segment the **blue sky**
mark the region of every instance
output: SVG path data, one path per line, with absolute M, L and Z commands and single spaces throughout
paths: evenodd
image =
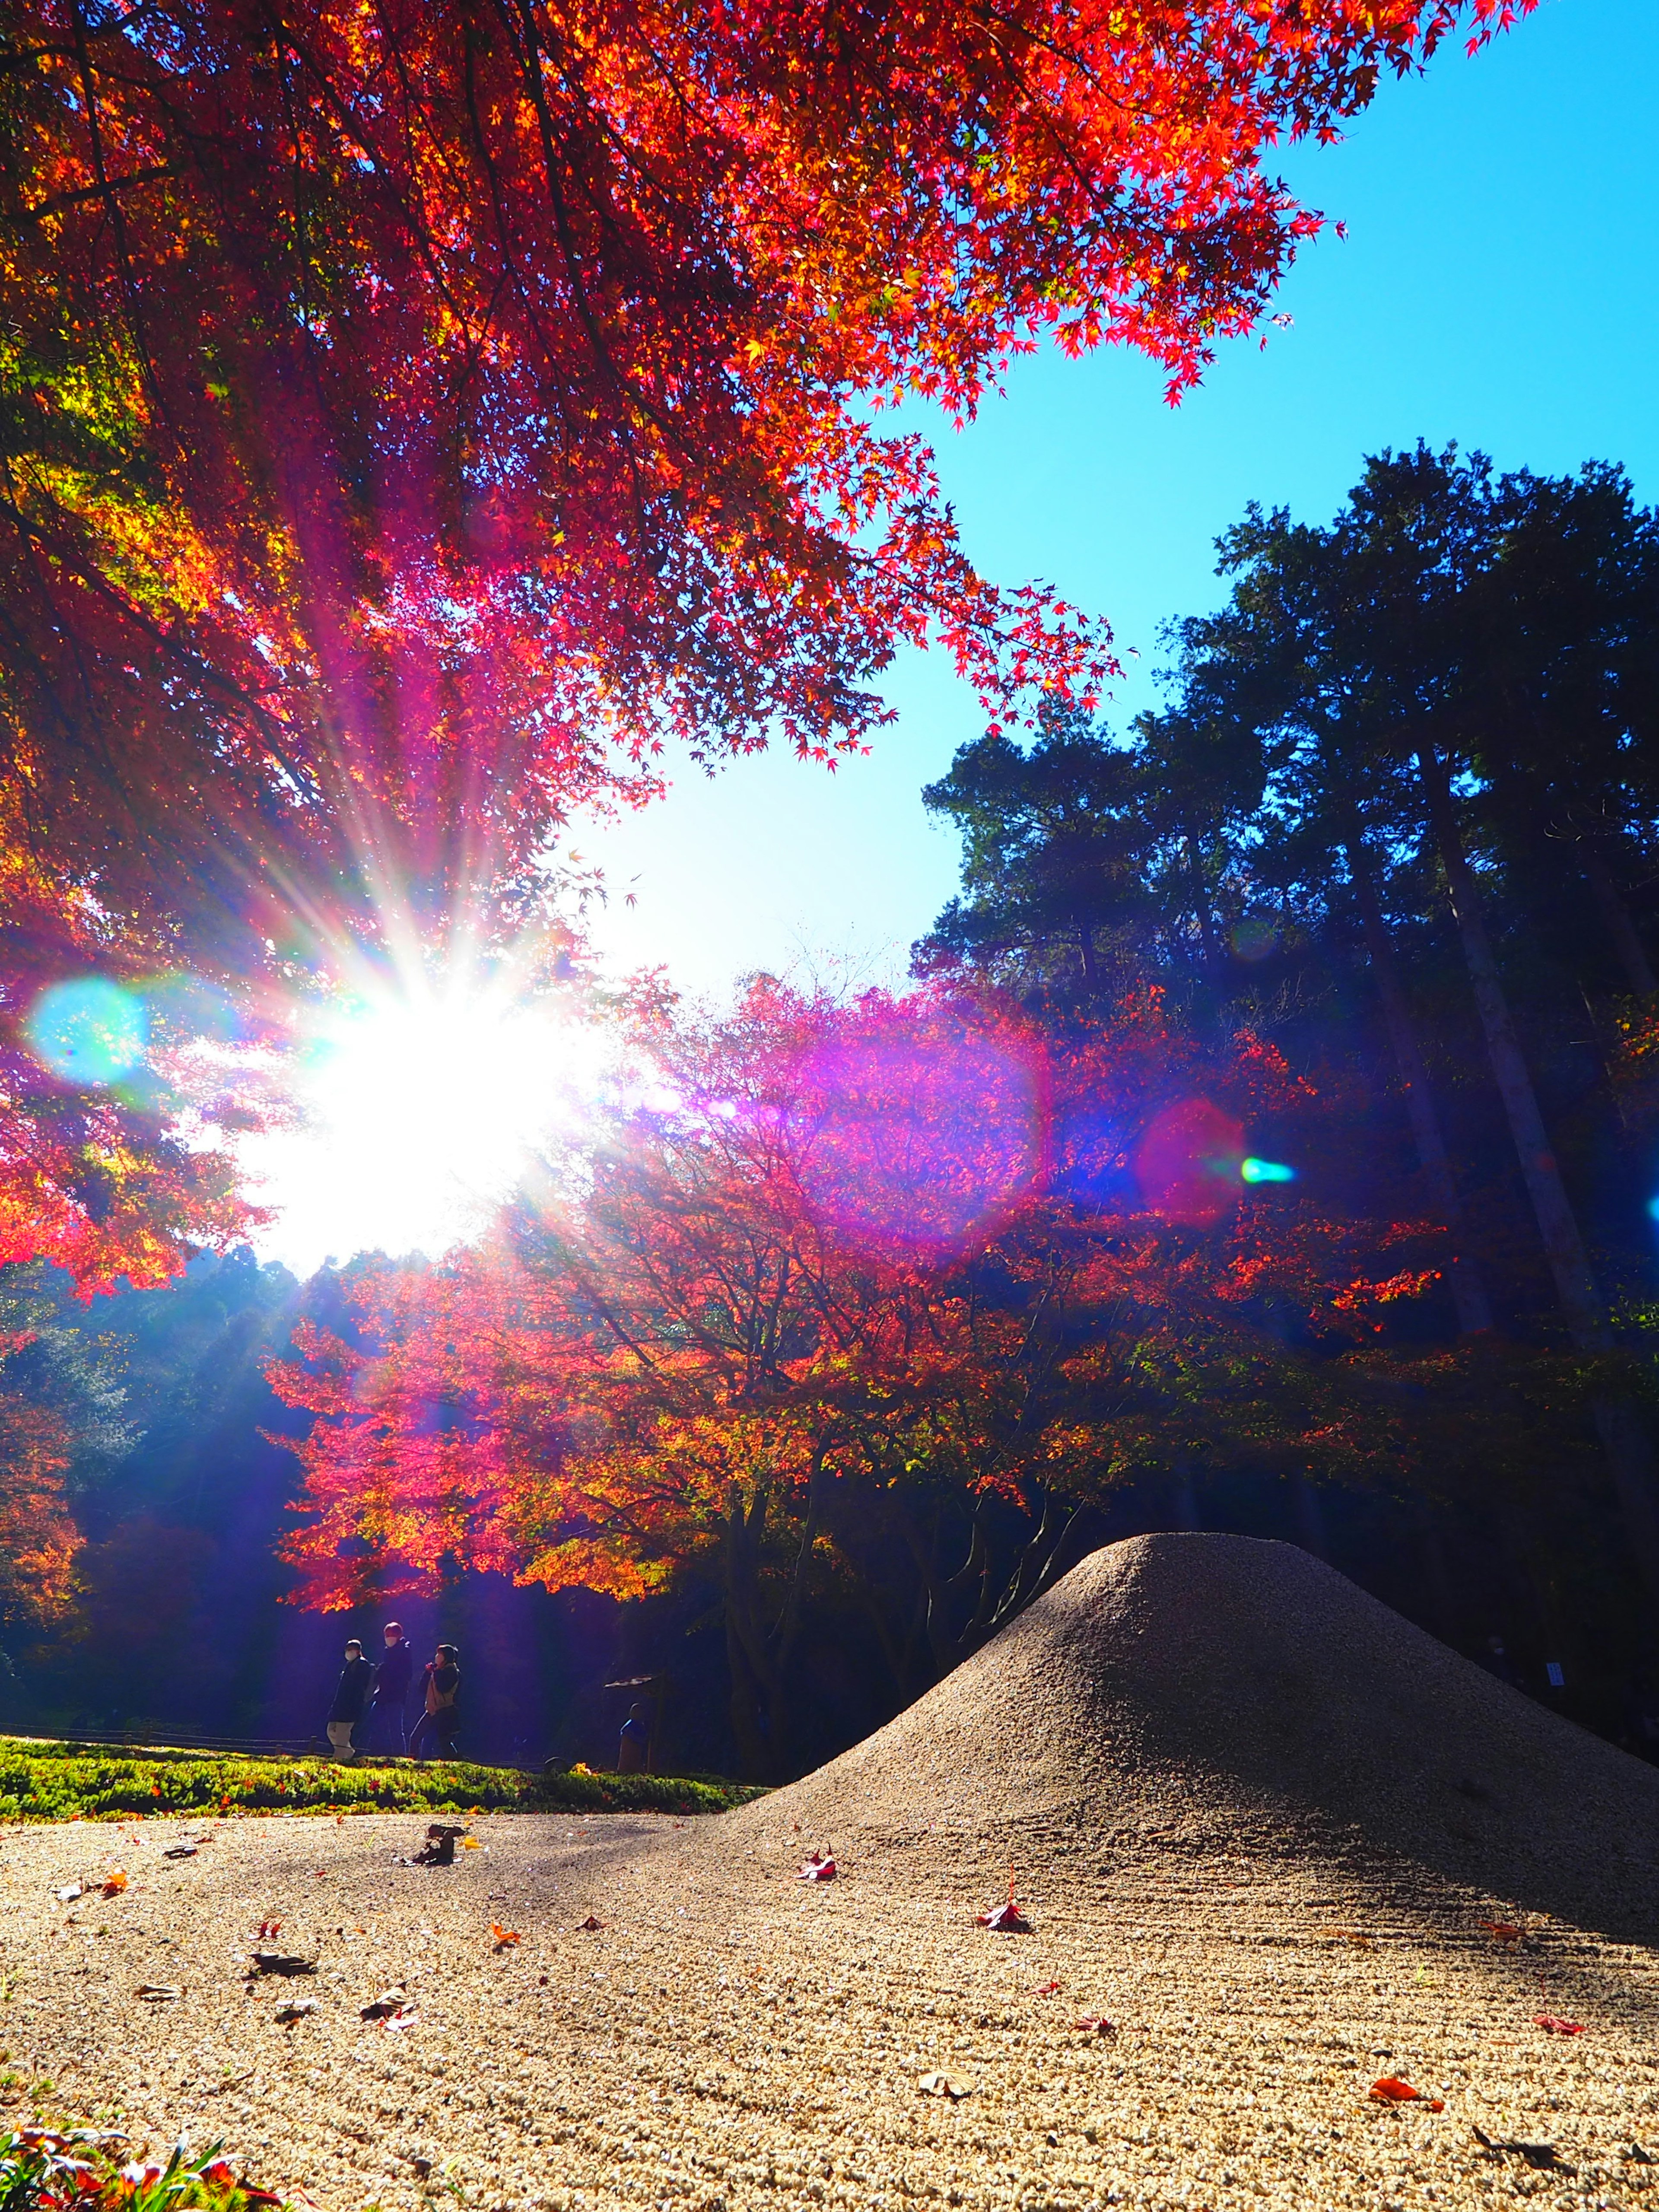
M 1024 363 L 966 434 L 939 428 L 938 458 L 969 554 L 987 574 L 1008 585 L 1042 576 L 1071 601 L 1109 617 L 1130 673 L 1105 712 L 1117 724 L 1152 699 L 1160 623 L 1217 600 L 1212 541 L 1252 498 L 1322 521 L 1335 509 L 1368 452 L 1425 439 L 1485 449 L 1502 465 L 1567 471 L 1589 457 L 1623 461 L 1644 501 L 1659 500 L 1659 0 L 1546 0 L 1534 15 L 1473 60 L 1449 45 L 1420 78 L 1388 86 L 1339 147 L 1289 149 L 1279 166 L 1299 195 L 1348 226 L 1306 248 L 1276 302 L 1294 327 L 1231 349 L 1177 411 L 1164 407 L 1157 368 L 1112 349 L 1079 364 L 1048 356 Z M 939 655 L 907 654 L 884 687 L 898 716 L 866 759 L 845 763 L 833 777 L 777 754 L 733 764 L 711 781 L 687 769 L 659 805 L 617 827 L 580 830 L 577 848 L 603 863 L 613 896 L 594 936 L 613 967 L 663 964 L 684 989 L 720 994 L 745 969 L 892 977 L 955 884 L 956 841 L 927 818 L 918 793 L 980 727 L 973 700 Z

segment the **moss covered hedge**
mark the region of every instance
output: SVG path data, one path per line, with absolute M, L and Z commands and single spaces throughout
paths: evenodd
M 223 1817 L 294 1811 L 365 1813 L 378 1811 L 666 1812 L 684 1814 L 720 1812 L 761 1793 L 744 1784 L 644 1775 L 574 1772 L 544 1775 L 467 1763 L 391 1759 L 345 1764 L 315 1757 L 272 1758 L 0 1738 L 0 1822 L 195 1814 Z

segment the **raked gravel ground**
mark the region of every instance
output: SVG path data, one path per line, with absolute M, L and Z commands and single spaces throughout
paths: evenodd
M 283 1817 L 222 1823 L 192 1858 L 165 1859 L 167 1844 L 208 1830 L 172 1821 L 8 1829 L 0 1838 L 0 2037 L 9 2056 L 0 2119 L 26 2117 L 41 2076 L 51 2108 L 122 2116 L 134 2140 L 222 2138 L 257 2178 L 331 2208 L 696 2206 L 1258 2207 L 1659 2204 L 1658 1976 L 1655 1953 L 1536 1917 L 1512 1951 L 1478 1924 L 1503 1905 L 1401 1863 L 1311 1863 L 1255 1828 L 1232 1850 L 1199 1838 L 1079 1851 L 1075 1827 L 1035 1820 L 1003 1833 L 1036 1932 L 1000 1937 L 973 1925 L 1007 1875 L 971 1838 L 869 1838 L 832 1885 L 796 1879 L 804 1847 L 783 1796 L 719 1820 L 478 1818 L 453 1869 L 396 1866 L 420 1841 L 420 1819 Z M 276 1987 L 246 1972 L 259 1921 L 278 1918 L 284 1945 L 319 1954 L 317 1976 Z M 1366 2093 L 1386 2073 L 1443 2100 L 1443 2112 L 1384 2109 Z M 397 2032 L 362 2021 L 359 2008 L 399 1982 L 418 2017 Z M 1552 2148 L 1550 2165 L 1481 2150 L 1474 2130 Z M 55 1891 L 120 1867 L 128 1887 L 63 1905 Z M 971 2093 L 956 2102 L 921 2093 L 920 2077 L 939 2069 Z M 276 2009 L 291 1994 L 314 1996 L 317 2011 L 285 2028 Z M 1574 2038 L 1533 2025 L 1546 2010 L 1585 2024 Z M 176 2003 L 140 1999 L 142 1983 L 179 1985 Z M 498 1951 L 490 1922 L 520 1931 L 520 1944 Z M 1115 2034 L 1073 2026 L 1103 2012 Z

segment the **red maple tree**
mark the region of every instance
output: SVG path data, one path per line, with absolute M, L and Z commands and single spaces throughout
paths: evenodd
M 924 1668 L 948 1667 L 1065 1570 L 1091 1505 L 1115 1484 L 1178 1459 L 1263 1457 L 1326 1473 L 1363 1470 L 1389 1446 L 1387 1414 L 1359 1419 L 1340 1365 L 1288 1351 L 1284 1316 L 1334 1345 L 1369 1340 L 1377 1306 L 1421 1291 L 1431 1275 L 1399 1260 L 1421 1230 L 1344 1223 L 1297 1196 L 1252 1194 L 1241 1177 L 1243 1120 L 1317 1112 L 1318 1098 L 1255 1038 L 1214 1056 L 1172 1030 L 1156 993 L 1056 1049 L 1016 1012 L 937 990 L 830 1008 L 763 985 L 731 1020 L 653 1032 L 653 1075 L 572 1194 L 516 1206 L 491 1242 L 430 1268 L 372 1265 L 357 1274 L 356 1341 L 311 1329 L 272 1376 L 280 1395 L 319 1416 L 299 1450 L 303 1525 L 287 1544 L 305 1603 L 340 1607 L 477 1569 L 632 1598 L 691 1575 L 720 1591 L 738 1747 L 757 1771 L 783 1738 L 791 1662 L 806 1600 L 833 1577 L 857 1584 L 898 1675 L 903 1633 L 860 1561 L 884 1545 L 904 1557 L 923 1608 Z M 1187 1102 L 1186 1153 L 1146 1139 Z

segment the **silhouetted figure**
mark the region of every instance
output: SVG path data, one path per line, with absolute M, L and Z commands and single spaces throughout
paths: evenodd
M 447 1643 L 439 1644 L 435 1656 L 423 1670 L 422 1682 L 424 1709 L 409 1741 L 410 1756 L 453 1758 L 459 1721 L 457 1700 L 461 1680 L 457 1647 Z
M 635 1703 L 621 1729 L 617 1767 L 618 1773 L 636 1773 L 647 1771 L 650 1730 L 645 1718 L 646 1708 L 642 1703 Z
M 345 1644 L 343 1669 L 328 1715 L 327 1731 L 330 1744 L 336 1755 L 348 1759 L 354 1755 L 354 1729 L 362 1719 L 376 1670 L 364 1656 L 360 1640 L 353 1638 Z
M 405 1710 L 413 1670 L 413 1652 L 403 1635 L 400 1624 L 394 1621 L 385 1625 L 383 1653 L 374 1673 L 374 1688 L 366 1730 L 367 1741 L 374 1749 L 399 1756 L 406 1752 Z

